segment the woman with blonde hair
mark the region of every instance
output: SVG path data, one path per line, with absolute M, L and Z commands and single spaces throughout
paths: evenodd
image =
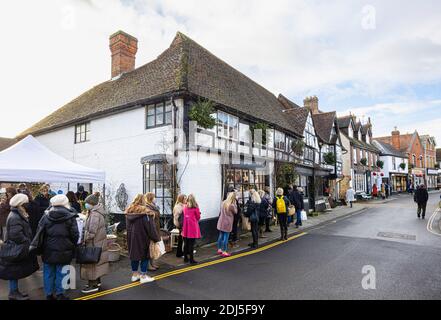
M 287 227 L 288 208 L 290 204 L 290 202 L 286 196 L 284 196 L 284 192 L 282 188 L 278 188 L 276 191 L 276 198 L 273 202 L 273 207 L 276 214 L 277 214 L 280 227 L 281 231 L 281 241 L 287 240 L 287 233 L 288 225 Z
M 261 202 L 261 198 L 258 193 L 255 189 L 250 189 L 250 198 L 247 202 L 246 207 L 246 211 L 245 216 L 249 218 L 251 225 L 251 229 L 253 240 L 254 241 L 248 245 L 254 249 L 258 248 L 259 218 L 259 214 Z
M 179 231 L 178 241 L 177 248 L 176 257 L 180 258 L 184 256 L 183 251 L 183 239 L 181 233 L 182 233 L 183 221 L 183 210 L 185 205 L 187 201 L 187 196 L 183 194 L 180 194 L 177 198 L 177 200 L 173 209 L 173 221 L 175 226 Z
M 187 199 L 187 203 L 184 207 L 183 211 L 184 217 L 182 235 L 184 239 L 184 262 L 189 262 L 192 264 L 198 263 L 194 259 L 194 248 L 195 240 L 201 238 L 201 235 L 199 226 L 199 222 L 201 214 L 199 208 L 198 204 L 193 194 L 190 194 Z
M 218 248 L 218 253 L 224 257 L 232 256 L 227 252 L 228 248 L 228 243 L 229 235 L 232 230 L 233 226 L 234 217 L 238 212 L 236 201 L 236 196 L 235 192 L 230 192 L 227 196 L 226 200 L 221 203 L 220 213 L 217 228 L 219 231 L 219 236 L 217 244 Z
M 150 256 L 149 247 L 150 241 L 156 242 L 161 241 L 154 222 L 154 214 L 145 206 L 144 195 L 138 194 L 130 205 L 126 210 L 127 238 L 128 249 L 132 270 L 132 283 L 140 280 L 141 284 L 153 281 L 155 280 L 147 275 L 148 267 Z M 141 273 L 138 272 L 140 266 Z
M 160 227 L 160 210 L 158 206 L 156 205 L 155 200 L 155 194 L 151 192 L 147 192 L 144 197 L 145 205 L 149 213 L 149 215 L 153 215 L 157 234 L 161 236 Z M 149 262 L 149 271 L 155 271 L 159 269 L 159 265 L 158 265 L 156 260 L 150 259 Z

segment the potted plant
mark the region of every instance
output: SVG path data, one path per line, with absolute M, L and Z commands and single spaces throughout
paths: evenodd
M 380 160 L 377 160 L 376 164 L 378 168 L 383 169 L 384 165 L 384 162 Z
M 328 152 L 323 155 L 324 162 L 328 165 L 335 165 L 336 161 L 336 155 L 332 152 Z
M 299 138 L 291 143 L 291 149 L 294 154 L 298 156 L 302 156 L 304 152 L 305 142 Z
M 398 166 L 403 170 L 407 169 L 406 168 L 406 164 L 404 163 L 402 163 Z
M 216 119 L 211 115 L 215 112 L 214 108 L 214 104 L 211 100 L 200 99 L 191 106 L 189 113 L 189 119 L 192 121 L 196 121 L 199 127 L 206 129 L 212 129 L 216 124 Z
M 364 166 L 368 165 L 367 164 L 367 160 L 368 162 L 367 158 L 361 158 L 360 161 L 360 163 Z

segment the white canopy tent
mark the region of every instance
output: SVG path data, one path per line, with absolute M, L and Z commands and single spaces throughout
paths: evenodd
M 30 135 L 25 138 L 14 145 L 0 152 L 0 182 L 34 182 L 57 183 L 105 183 L 105 172 L 100 170 L 89 168 L 70 161 L 56 154 L 48 149 L 32 136 Z

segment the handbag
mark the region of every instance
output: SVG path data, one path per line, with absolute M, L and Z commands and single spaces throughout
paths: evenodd
M 294 206 L 292 205 L 291 204 L 288 208 L 288 216 L 291 216 L 295 215 L 296 211 Z
M 249 231 L 251 230 L 251 225 L 249 219 L 249 218 L 244 215 L 242 217 L 242 230 Z
M 82 245 L 78 247 L 77 246 L 76 258 L 76 262 L 80 264 L 94 264 L 98 263 L 101 257 L 102 249 L 101 247 L 87 247 L 86 245 Z
M 17 262 L 23 260 L 28 256 L 29 250 L 29 245 L 23 244 L 18 244 L 12 241 L 9 240 L 5 242 L 0 246 L 0 259 L 6 262 Z
M 162 240 L 158 242 L 150 241 L 149 250 L 150 255 L 150 259 L 156 260 L 160 258 L 161 256 L 165 254 L 165 246 L 163 240 Z

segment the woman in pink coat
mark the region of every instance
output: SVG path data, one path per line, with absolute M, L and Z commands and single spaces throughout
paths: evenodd
M 193 252 L 194 254 L 194 248 L 195 240 L 201 238 L 201 235 L 199 226 L 199 222 L 201 214 L 197 203 L 194 195 L 190 194 L 187 199 L 187 203 L 183 210 L 184 220 L 182 232 L 182 236 L 184 239 L 184 262 L 189 262 L 192 264 L 198 263 L 194 259 Z

